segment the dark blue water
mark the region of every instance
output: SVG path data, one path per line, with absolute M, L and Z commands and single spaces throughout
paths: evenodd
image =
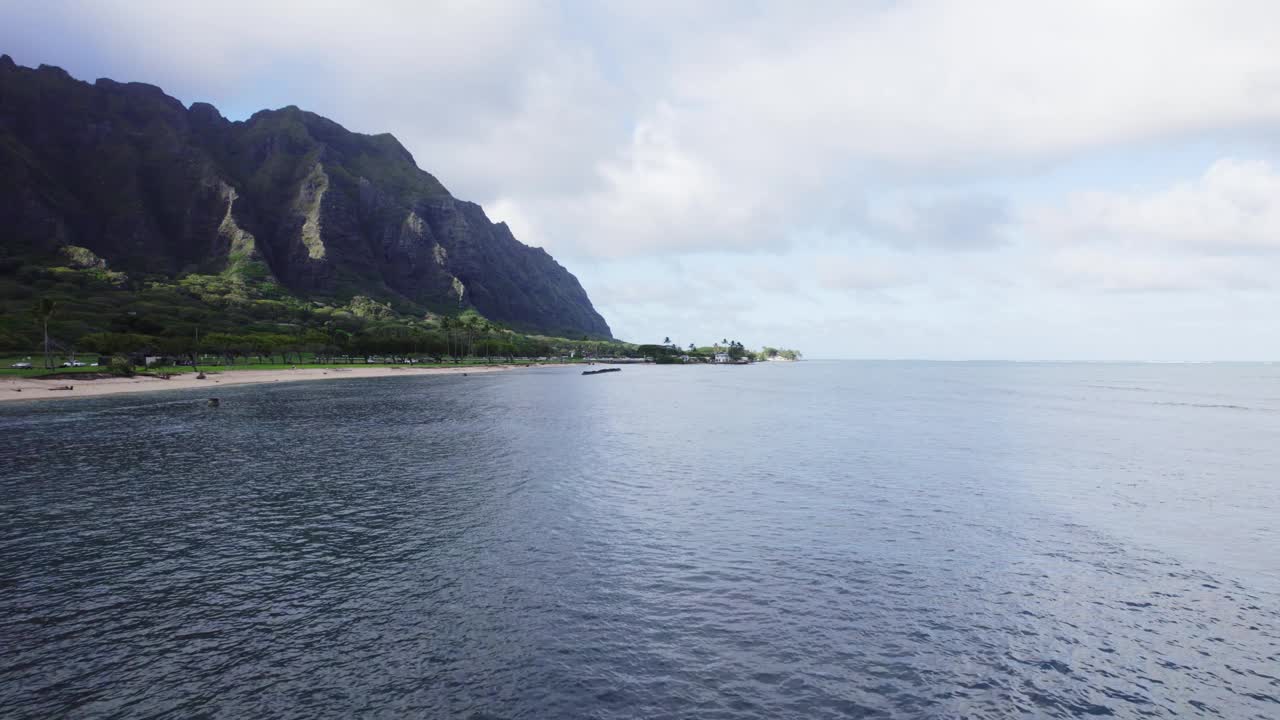
M 813 363 L 732 368 L 636 368 L 594 378 L 555 368 L 482 376 L 330 381 L 223 389 L 220 409 L 182 393 L 4 406 L 0 411 L 0 711 L 6 717 L 459 717 L 498 718 L 1175 717 L 1277 718 L 1280 708 L 1280 365 L 1056 365 Z

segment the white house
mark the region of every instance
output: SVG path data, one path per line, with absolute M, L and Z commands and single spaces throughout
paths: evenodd
M 714 356 L 714 363 L 730 363 L 731 361 L 729 354 L 726 352 L 717 352 Z

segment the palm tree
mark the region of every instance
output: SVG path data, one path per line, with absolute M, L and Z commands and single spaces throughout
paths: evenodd
M 491 362 L 490 353 L 492 348 L 491 335 L 496 328 L 496 326 L 486 319 L 480 321 L 480 326 L 482 351 L 484 352 L 486 364 Z
M 474 316 L 470 316 L 463 321 L 463 325 L 466 341 L 466 355 L 469 357 L 475 357 L 474 344 L 475 338 L 479 325 L 479 320 Z
M 35 303 L 32 309 L 32 312 L 36 319 L 42 324 L 43 330 L 43 340 L 44 362 L 45 369 L 52 369 L 50 356 L 48 326 L 49 321 L 55 313 L 57 308 L 57 302 L 48 298 L 42 298 Z
M 445 331 L 446 341 L 446 355 L 453 355 L 453 334 L 452 329 L 454 324 L 453 319 L 449 316 L 445 315 L 440 318 L 440 328 Z

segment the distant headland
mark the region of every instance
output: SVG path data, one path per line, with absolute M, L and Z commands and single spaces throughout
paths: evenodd
M 696 364 L 700 363 L 723 364 L 745 364 L 775 361 L 788 362 L 802 359 L 802 352 L 790 349 L 782 349 L 766 346 L 757 351 L 749 350 L 740 342 L 724 339 L 709 346 L 699 346 L 694 342 L 683 348 L 671 342 L 670 338 L 665 338 L 662 344 L 644 344 L 636 347 L 636 351 L 641 357 L 658 364 Z

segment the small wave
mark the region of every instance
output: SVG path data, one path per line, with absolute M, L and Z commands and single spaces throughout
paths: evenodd
M 1152 403 L 1156 405 L 1172 406 L 1191 407 L 1211 409 L 1226 409 L 1246 411 L 1260 411 L 1267 412 L 1272 410 L 1265 408 L 1260 408 L 1231 404 L 1200 403 L 1188 402 L 1161 401 Z

